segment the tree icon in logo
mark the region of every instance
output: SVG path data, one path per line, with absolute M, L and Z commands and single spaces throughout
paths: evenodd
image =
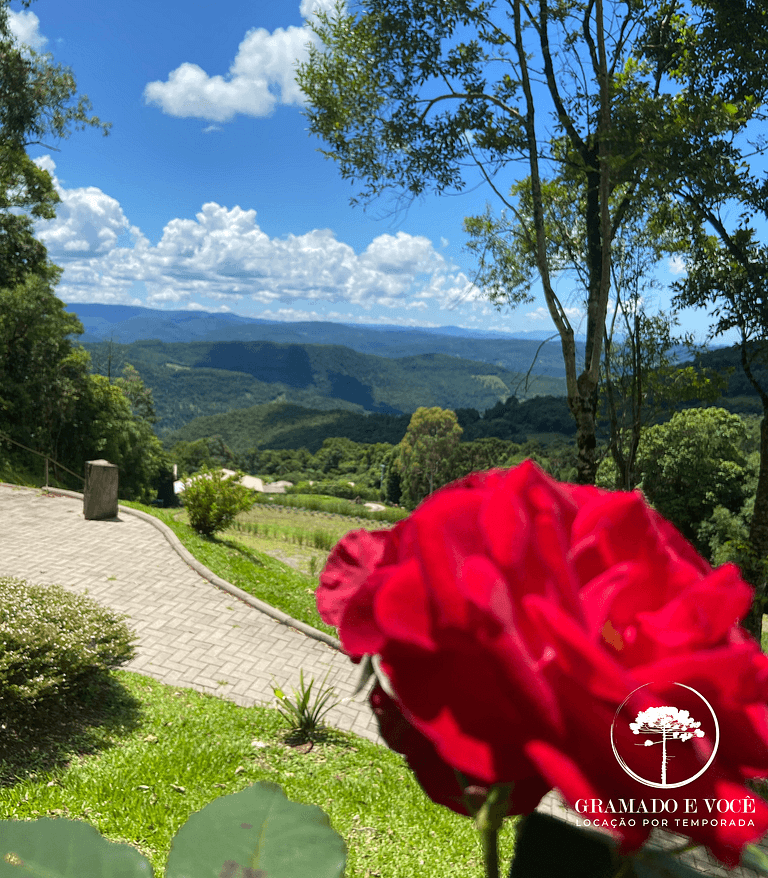
M 662 749 L 661 783 L 664 787 L 667 782 L 667 765 L 670 758 L 667 753 L 667 741 L 675 739 L 685 741 L 695 737 L 704 737 L 704 733 L 700 728 L 701 723 L 694 721 L 687 710 L 680 710 L 671 706 L 652 707 L 638 713 L 634 722 L 628 724 L 635 735 L 643 734 L 660 735 L 661 739 L 656 741 L 648 739 L 643 743 L 646 747 L 661 743 Z

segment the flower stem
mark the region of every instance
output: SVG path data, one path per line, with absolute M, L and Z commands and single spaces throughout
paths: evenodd
M 498 845 L 498 830 L 490 826 L 479 828 L 483 854 L 484 872 L 485 878 L 499 878 Z
M 483 853 L 485 878 L 499 878 L 498 847 L 498 832 L 507 814 L 509 800 L 512 790 L 512 784 L 498 784 L 491 788 L 483 804 L 475 815 L 475 824 L 479 832 Z

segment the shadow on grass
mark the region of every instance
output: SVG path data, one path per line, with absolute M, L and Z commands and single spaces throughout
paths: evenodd
M 0 788 L 11 786 L 33 774 L 46 773 L 66 766 L 74 757 L 93 754 L 116 745 L 120 739 L 136 729 L 141 721 L 141 704 L 115 677 L 105 674 L 91 680 L 81 692 L 66 699 L 38 706 L 33 714 L 18 718 L 15 723 L 4 717 L 5 726 L 0 737 Z
M 340 749 L 356 749 L 354 736 L 347 732 L 328 726 L 322 726 L 311 731 L 300 730 L 293 728 L 284 731 L 283 736 L 284 743 L 300 752 L 308 752 L 317 744 L 328 744 Z
M 214 537 L 205 537 L 206 540 L 216 545 L 225 546 L 237 552 L 241 555 L 245 557 L 257 566 L 265 567 L 263 560 L 250 552 L 243 544 L 227 539 L 221 539 Z

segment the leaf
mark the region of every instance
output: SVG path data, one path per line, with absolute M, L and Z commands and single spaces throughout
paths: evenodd
M 148 861 L 131 845 L 111 842 L 101 836 L 95 828 L 84 822 L 65 819 L 42 818 L 34 821 L 0 821 L 0 878 L 152 878 L 153 871 Z
M 559 819 L 534 811 L 520 822 L 509 878 L 612 878 L 616 872 L 615 845 L 610 838 L 601 833 L 584 831 Z
M 210 878 L 215 875 L 233 878 L 340 878 L 344 872 L 346 857 L 344 842 L 331 827 L 328 816 L 318 807 L 289 802 L 279 786 L 269 783 L 257 783 L 236 794 L 220 797 L 190 817 L 174 838 L 167 865 L 166 878 Z
M 759 873 L 768 875 L 768 856 L 765 851 L 756 845 L 747 845 L 743 850 L 740 865 L 751 869 Z

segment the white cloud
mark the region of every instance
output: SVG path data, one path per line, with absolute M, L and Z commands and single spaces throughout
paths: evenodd
M 687 273 L 687 267 L 684 258 L 678 254 L 668 257 L 668 269 L 672 275 L 679 276 Z
M 89 187 L 66 190 L 55 176 L 55 162 L 47 155 L 36 160 L 37 164 L 53 176 L 55 186 L 61 198 L 56 217 L 41 227 L 40 237 L 49 250 L 71 256 L 76 255 L 84 256 L 107 253 L 114 249 L 121 235 L 130 231 L 129 224 L 118 201 L 94 187 Z
M 238 114 L 260 117 L 269 116 L 278 104 L 301 105 L 303 96 L 295 80 L 296 63 L 307 58 L 307 44 L 316 38 L 307 27 L 288 26 L 270 32 L 263 28 L 253 28 L 247 32 L 226 75 L 210 75 L 195 63 L 185 62 L 169 74 L 167 80 L 148 83 L 144 91 L 145 102 L 159 106 L 166 113 L 173 116 L 199 118 L 218 123 L 229 121 Z M 307 19 L 318 9 L 328 10 L 334 5 L 330 0 L 301 0 L 300 12 Z
M 10 30 L 13 35 L 20 44 L 28 46 L 36 51 L 41 51 L 47 43 L 47 38 L 40 34 L 39 27 L 40 22 L 36 14 L 28 10 L 16 11 L 8 10 L 8 22 Z
M 59 290 L 66 301 L 92 301 L 103 294 L 111 302 L 115 296 L 131 295 L 136 282 L 145 285 L 148 305 L 186 307 L 202 301 L 220 304 L 250 301 L 271 307 L 290 307 L 312 301 L 330 306 L 341 303 L 368 311 L 374 308 L 423 311 L 430 305 L 449 311 L 459 304 L 484 300 L 464 274 L 437 252 L 429 238 L 401 233 L 380 235 L 360 254 L 328 229 L 315 229 L 299 235 L 272 238 L 259 227 L 255 209 L 229 208 L 210 201 L 192 218 L 176 218 L 167 223 L 158 242 L 154 245 L 130 222 L 117 201 L 96 187 L 67 189 L 53 177 L 62 200 L 55 220 L 38 223 L 38 230 L 53 259 L 65 269 Z M 37 162 L 53 174 L 56 165 L 46 156 Z

